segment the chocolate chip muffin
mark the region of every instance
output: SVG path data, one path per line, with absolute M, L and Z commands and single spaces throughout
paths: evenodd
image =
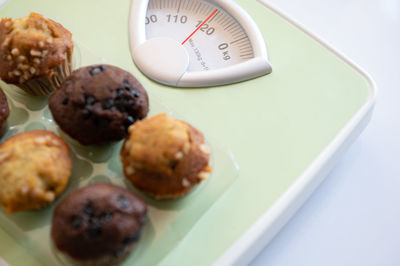
M 121 140 L 127 135 L 127 130 L 130 125 L 143 118 L 147 115 L 149 108 L 148 95 L 142 85 L 129 73 L 117 67 L 109 65 L 93 65 L 75 70 L 64 82 L 59 90 L 50 97 L 49 106 L 55 120 L 62 130 L 84 145 L 92 145 Z
M 59 137 L 50 131 L 42 130 L 37 130 L 18 134 L 10 138 L 0 145 L 0 203 L 5 209 L 9 213 L 27 210 L 34 210 L 42 208 L 53 202 L 57 196 L 63 192 L 67 184 L 71 174 L 71 167 L 70 150 L 66 143 Z
M 181 196 L 190 191 L 192 187 L 206 179 L 211 170 L 209 165 L 210 149 L 204 142 L 204 138 L 201 132 L 185 122 L 168 117 L 166 114 L 159 114 L 136 123 L 129 128 L 129 135 L 126 139 L 121 150 L 121 159 L 125 176 L 137 188 L 149 194 L 157 199 L 174 198 Z
M 7 99 L 1 88 L 0 89 L 0 138 L 2 137 L 5 132 L 6 128 L 6 121 L 9 115 L 9 109 L 7 101 Z
M 31 13 L 26 17 L 18 18 L 14 20 L 10 18 L 3 18 L 0 22 L 0 78 L 9 84 L 13 84 L 23 89 L 27 92 L 34 95 L 46 95 L 57 89 L 66 76 L 70 74 L 73 48 L 73 44 L 71 38 L 71 33 L 60 24 L 37 13 Z
M 56 247 L 60 252 L 64 253 L 77 262 L 84 265 L 114 265 L 123 261 L 130 253 L 133 249 L 140 236 L 141 228 L 146 220 L 147 208 L 145 202 L 126 189 L 109 184 L 101 183 L 97 183 L 75 190 L 62 200 L 55 210 L 53 216 L 51 230 L 51 236 Z

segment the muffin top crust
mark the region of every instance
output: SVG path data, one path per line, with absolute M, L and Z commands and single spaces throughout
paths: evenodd
M 110 65 L 93 65 L 80 68 L 72 72 L 72 74 L 66 78 L 59 89 L 49 98 L 49 107 L 52 113 L 54 119 L 63 131 L 84 145 L 96 145 L 123 139 L 128 134 L 128 127 L 135 122 L 144 118 L 147 114 L 149 110 L 149 100 L 146 90 L 134 76 L 128 72 L 118 67 Z
M 157 199 L 162 199 L 175 198 L 183 195 L 190 191 L 192 187 L 206 179 L 211 172 L 211 168 L 209 164 L 210 156 L 210 148 L 205 144 L 203 134 L 198 130 L 186 122 L 169 117 L 165 114 L 159 114 L 140 121 L 129 127 L 129 135 L 126 139 L 121 150 L 121 159 L 125 176 L 130 180 L 135 187 L 143 191 Z
M 27 210 L 34 210 L 42 208 L 54 201 L 56 197 L 64 191 L 70 177 L 71 169 L 70 149 L 63 139 L 51 132 L 46 130 L 36 130 L 32 131 L 20 133 L 8 139 L 0 145 L 0 204 L 10 213 Z
M 62 200 L 53 213 L 51 235 L 57 248 L 63 252 L 78 260 L 89 261 L 109 256 L 119 259 L 127 248 L 139 240 L 142 227 L 146 220 L 147 214 L 147 207 L 145 202 L 131 192 L 124 188 L 110 184 L 104 183 L 96 183 L 73 191 Z M 99 265 L 93 263 L 89 265 Z
M 3 18 L 0 22 L 0 78 L 8 83 L 15 84 L 19 84 L 33 78 L 47 75 L 48 77 L 54 73 L 53 68 L 57 67 L 66 60 L 71 60 L 72 55 L 73 45 L 71 38 L 72 34 L 60 24 L 49 19 L 40 14 L 31 12 L 29 16 L 18 18 L 14 20 L 10 18 Z

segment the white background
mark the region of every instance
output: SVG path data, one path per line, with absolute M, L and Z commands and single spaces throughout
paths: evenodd
M 250 265 L 255 266 L 351 266 L 400 266 L 400 260 L 400 0 L 267 0 L 310 31 L 355 62 L 370 74 L 379 88 L 377 104 L 370 124 L 342 158 L 334 170 L 293 218 Z

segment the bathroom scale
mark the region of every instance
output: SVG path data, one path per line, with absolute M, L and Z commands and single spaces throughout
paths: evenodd
M 248 263 L 266 246 L 324 179 L 342 154 L 366 126 L 371 116 L 376 96 L 376 87 L 370 77 L 355 64 L 264 0 L 125 0 L 117 1 L 102 0 L 90 1 L 68 0 L 11 0 L 0 8 L 1 17 L 21 17 L 35 11 L 55 20 L 71 31 L 79 53 L 76 66 L 102 62 L 119 66 L 131 72 L 149 92 L 152 112 L 166 112 L 188 121 L 203 131 L 215 152 L 212 163 L 216 170 L 208 182 L 171 208 L 164 207 L 159 216 L 150 214 L 149 229 L 144 231 L 138 247 L 123 265 L 242 265 Z M 69 265 L 56 257 L 50 243 L 48 215 L 43 220 L 37 212 L 34 216 L 41 221 L 35 226 L 19 226 L 18 219 L 2 213 L 0 217 L 0 257 L 12 265 L 44 265 L 49 262 L 61 265 Z M 16 103 L 16 108 L 27 109 L 31 119 L 42 114 L 30 106 Z M 148 202 L 155 210 L 161 203 Z M 29 225 L 29 213 L 24 222 Z M 89 175 L 82 184 L 94 176 Z M 6 95 L 14 99 L 11 92 Z M 162 217 L 173 217 L 168 221 Z

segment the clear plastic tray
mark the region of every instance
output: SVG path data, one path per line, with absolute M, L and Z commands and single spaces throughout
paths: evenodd
M 47 106 L 47 97 L 32 97 L 16 87 L 9 86 L 0 81 L 0 85 L 6 93 L 10 108 L 10 116 L 8 120 L 8 131 L 0 140 L 2 142 L 16 133 L 36 129 L 47 129 L 55 132 L 63 137 L 70 145 L 72 152 L 73 165 L 72 174 L 67 190 L 51 206 L 39 211 L 30 211 L 13 214 L 6 214 L 2 208 L 0 214 L 0 226 L 43 265 L 66 265 L 70 264 L 54 250 L 50 237 L 51 216 L 54 208 L 62 198 L 72 190 L 91 183 L 106 182 L 126 187 L 140 195 L 148 204 L 149 209 L 148 213 L 149 219 L 143 229 L 142 235 L 135 250 L 125 263 L 127 265 L 154 265 L 167 255 L 185 236 L 202 216 L 234 182 L 238 174 L 238 167 L 228 149 L 222 148 L 205 134 L 206 139 L 211 149 L 211 164 L 213 171 L 208 180 L 204 181 L 191 192 L 181 199 L 164 201 L 156 201 L 137 191 L 123 176 L 121 164 L 119 160 L 119 153 L 122 142 L 96 147 L 84 147 L 64 134 L 54 123 L 50 112 Z M 78 44 L 75 49 L 74 60 L 74 68 L 92 64 L 105 63 L 102 59 L 95 56 L 82 45 Z M 183 118 L 164 106 L 150 94 L 150 111 L 149 116 L 162 112 L 176 118 L 184 120 L 194 125 L 190 119 Z

